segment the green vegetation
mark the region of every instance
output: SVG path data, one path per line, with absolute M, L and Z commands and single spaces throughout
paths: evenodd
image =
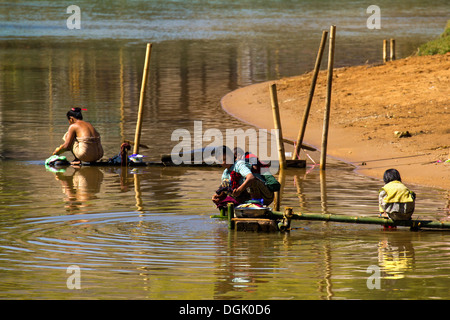
M 450 19 L 447 23 L 445 31 L 443 32 L 439 38 L 426 43 L 420 46 L 418 50 L 418 55 L 421 56 L 425 55 L 444 54 L 448 52 L 450 52 Z

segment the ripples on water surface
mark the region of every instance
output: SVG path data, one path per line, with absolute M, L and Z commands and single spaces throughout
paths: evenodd
M 0 260 L 3 296 L 10 298 L 105 298 L 200 299 L 207 298 L 230 299 L 310 299 L 387 298 L 400 299 L 406 296 L 423 298 L 444 297 L 448 283 L 448 234 L 440 232 L 410 232 L 406 229 L 390 232 L 382 231 L 380 226 L 330 224 L 315 222 L 295 222 L 290 234 L 229 232 L 225 223 L 208 217 L 215 211 L 208 199 L 217 182 L 218 171 L 214 169 L 142 168 L 121 178 L 120 173 L 98 168 L 83 168 L 73 175 L 73 168 L 56 179 L 53 172 L 37 172 L 35 164 L 20 164 L 31 190 L 13 196 L 14 203 L 2 201 L 1 250 Z M 316 169 L 307 174 L 305 169 L 291 170 L 287 173 L 283 204 L 307 212 L 365 215 L 376 215 L 376 200 L 378 181 L 355 175 L 351 170 L 331 164 L 327 174 L 325 192 L 321 190 L 319 174 Z M 443 194 L 430 194 L 426 188 L 416 188 L 424 200 L 419 202 L 417 212 L 429 212 L 424 218 L 441 216 L 443 208 L 435 204 Z M 367 268 L 371 265 L 380 265 L 382 272 L 382 289 L 372 292 L 366 288 Z M 79 265 L 82 273 L 82 290 L 68 290 L 66 268 L 71 265 Z M 88 177 L 96 176 L 101 182 L 83 180 L 83 171 L 88 171 Z M 428 290 L 422 291 L 424 282 Z
M 338 29 L 336 66 L 380 62 L 380 40 L 396 36 L 399 58 L 411 54 L 420 43 L 437 36 L 447 21 L 448 3 L 416 1 L 381 2 L 383 27 L 379 32 L 367 30 L 365 7 L 357 2 L 317 2 L 217 1 L 129 1 L 112 6 L 102 2 L 78 1 L 82 14 L 82 29 L 68 34 L 65 9 L 50 1 L 0 3 L 1 26 L 0 37 L 0 153 L 3 159 L 0 170 L 0 297 L 10 299 L 31 298 L 218 299 L 448 299 L 450 243 L 446 232 L 383 231 L 377 226 L 331 224 L 316 222 L 294 223 L 297 229 L 287 234 L 229 232 L 225 223 L 208 217 L 216 212 L 209 199 L 219 183 L 220 170 L 212 168 L 197 169 L 148 167 L 123 172 L 116 168 L 70 168 L 64 173 L 47 172 L 42 163 L 60 142 L 67 127 L 65 114 L 69 106 L 80 105 L 88 108 L 85 117 L 101 131 L 106 157 L 117 155 L 121 139 L 133 139 L 146 41 L 154 42 L 144 118 L 143 141 L 151 149 L 141 151 L 152 161 L 169 152 L 176 142 L 170 141 L 173 130 L 180 128 L 192 129 L 194 120 L 202 120 L 203 129 L 250 128 L 222 112 L 219 99 L 230 91 L 249 84 L 302 73 L 312 68 L 321 31 L 334 22 Z M 345 164 L 332 160 L 326 173 L 322 178 L 317 168 L 288 170 L 282 204 L 305 212 L 362 215 L 377 215 L 377 193 L 382 180 L 360 176 Z M 412 186 L 418 195 L 417 216 L 428 219 L 445 219 L 448 212 L 448 194 L 441 190 Z M 366 269 L 372 265 L 381 267 L 381 289 L 368 290 Z M 69 290 L 66 284 L 70 264 L 81 267 L 81 290 Z

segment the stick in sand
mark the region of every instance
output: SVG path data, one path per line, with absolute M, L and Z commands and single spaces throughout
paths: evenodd
M 390 39 L 390 61 L 394 61 L 396 59 L 395 50 L 395 39 Z
M 135 135 L 133 154 L 138 154 L 139 152 L 140 141 L 142 122 L 143 107 L 145 95 L 145 91 L 148 75 L 149 63 L 152 45 L 151 43 L 147 43 L 145 62 L 143 71 L 143 75 L 141 87 L 139 105 L 138 116 Z
M 294 151 L 292 156 L 292 160 L 296 160 L 302 146 L 305 131 L 310 111 L 311 104 L 313 99 L 316 83 L 317 77 L 319 72 L 324 49 L 328 33 L 327 31 L 323 31 L 322 37 L 317 56 L 311 84 L 308 101 L 307 100 L 307 105 L 304 111 L 301 127 L 299 131 L 297 140 Z
M 328 62 L 327 88 L 326 103 L 325 109 L 323 130 L 321 154 L 320 165 L 320 170 L 325 170 L 326 166 L 326 160 L 328 137 L 329 120 L 330 114 L 331 94 L 332 84 L 333 70 L 334 58 L 335 40 L 336 26 L 331 26 L 330 29 L 329 47 Z

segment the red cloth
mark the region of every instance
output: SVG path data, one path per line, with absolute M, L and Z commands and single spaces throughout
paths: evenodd
M 227 207 L 228 202 L 229 203 L 233 203 L 236 206 L 240 204 L 236 199 L 230 196 L 227 196 L 227 197 L 218 203 L 217 206 L 218 208 L 223 207 Z
M 231 171 L 230 176 L 230 185 L 232 190 L 233 190 L 237 189 L 240 185 L 240 181 L 242 177 L 241 174 L 238 173 L 234 171 Z

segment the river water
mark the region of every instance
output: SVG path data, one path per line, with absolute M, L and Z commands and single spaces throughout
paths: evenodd
M 406 229 L 386 231 L 377 226 L 308 222 L 294 223 L 295 229 L 288 233 L 230 232 L 224 222 L 209 217 L 217 212 L 209 199 L 220 182 L 221 170 L 217 168 L 148 167 L 133 169 L 86 167 L 58 172 L 47 171 L 42 163 L 60 143 L 68 124 L 64 114 L 72 106 L 87 108 L 83 115 L 101 132 L 106 158 L 117 155 L 122 139 L 133 140 L 136 121 L 146 42 L 153 43 L 141 141 L 150 149 L 140 149 L 146 160 L 157 161 L 163 153 L 169 153 L 178 142 L 170 139 L 176 129 L 194 130 L 194 121 L 201 121 L 202 130 L 253 129 L 226 114 L 220 107 L 220 98 L 234 89 L 254 83 L 300 74 L 312 69 L 322 30 L 337 25 L 335 67 L 381 62 L 382 39 L 396 38 L 398 58 L 411 55 L 420 44 L 436 37 L 444 30 L 449 7 L 446 1 L 378 1 L 381 12 L 381 30 L 367 29 L 367 3 L 360 1 L 269 1 L 77 1 L 81 14 L 81 29 L 67 29 L 67 4 L 50 1 L 5 2 L 0 4 L 0 230 L 0 298 L 11 299 L 449 299 L 450 240 L 448 232 L 434 231 L 411 232 Z M 287 169 L 281 206 L 294 206 L 294 211 L 371 216 L 377 215 L 377 193 L 383 181 L 358 175 L 346 164 L 330 158 L 326 173 L 321 175 L 313 161 L 318 162 L 319 154 L 311 151 L 306 169 Z M 411 185 L 418 197 L 415 217 L 437 220 L 448 220 L 449 194 L 442 190 Z M 80 270 L 80 290 L 68 285 L 70 265 Z M 381 271 L 379 288 L 369 289 L 368 279 L 374 269 Z

